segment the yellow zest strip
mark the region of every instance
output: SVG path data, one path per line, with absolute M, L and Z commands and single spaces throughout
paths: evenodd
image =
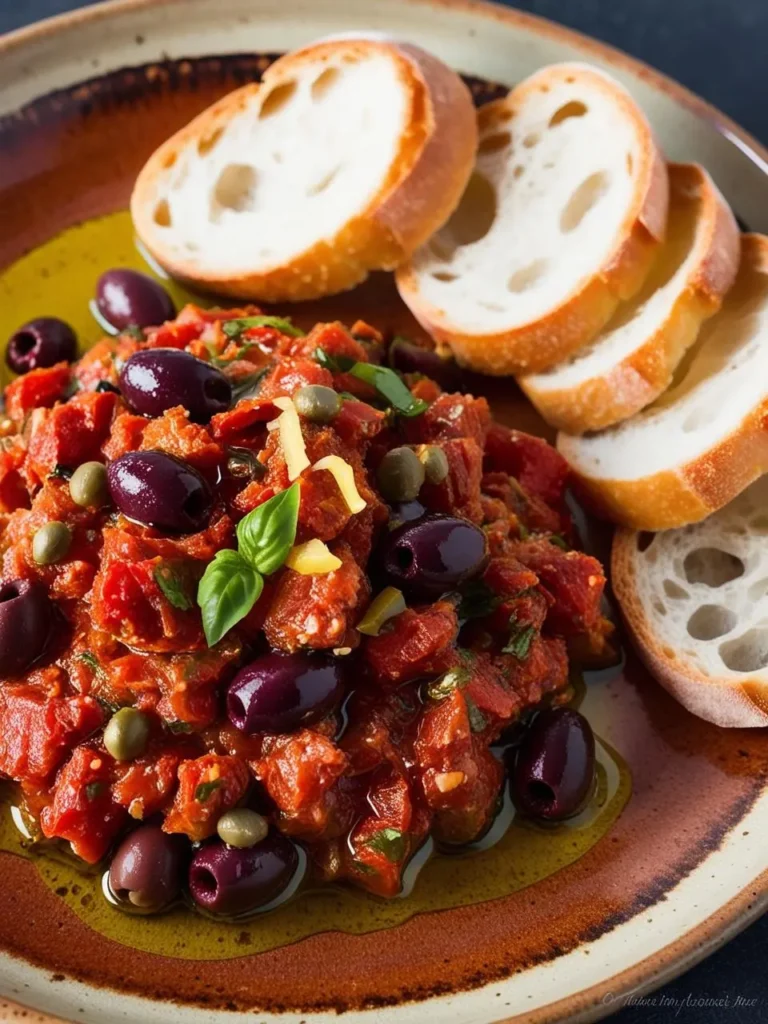
M 311 465 L 307 456 L 298 414 L 292 400 L 288 397 L 273 398 L 273 404 L 283 411 L 274 423 L 280 431 L 280 440 L 287 467 L 289 480 L 294 481 L 299 477 L 302 471 Z
M 330 455 L 321 459 L 313 465 L 313 470 L 327 470 L 333 475 L 350 512 L 355 515 L 366 508 L 366 502 L 358 492 L 352 466 L 338 455 Z
M 324 575 L 334 571 L 341 567 L 342 561 L 329 550 L 325 543 L 316 538 L 293 547 L 286 560 L 286 565 L 301 575 Z

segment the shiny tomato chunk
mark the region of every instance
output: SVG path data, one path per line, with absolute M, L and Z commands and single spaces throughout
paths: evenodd
M 244 762 L 235 757 L 207 754 L 196 759 L 182 762 L 178 769 L 178 788 L 173 805 L 166 817 L 163 826 L 165 832 L 186 834 L 190 839 L 198 841 L 215 834 L 217 820 L 222 814 L 236 805 L 244 795 L 248 784 L 248 769 Z

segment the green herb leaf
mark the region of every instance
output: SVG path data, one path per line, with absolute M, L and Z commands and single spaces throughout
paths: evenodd
M 464 621 L 488 616 L 501 604 L 502 598 L 491 590 L 482 580 L 469 582 L 462 590 L 461 599 L 457 612 L 460 620 Z
M 167 730 L 173 734 L 186 734 L 191 733 L 192 729 L 191 725 L 189 723 L 179 720 L 173 720 L 171 721 L 165 721 L 164 724 Z
M 73 476 L 74 470 L 66 465 L 60 464 L 57 463 L 52 471 L 49 475 L 49 479 L 52 478 L 65 480 L 69 480 Z
M 398 830 L 391 828 L 385 828 L 373 834 L 364 845 L 382 854 L 392 863 L 398 863 L 404 859 L 407 851 L 407 836 Z
M 448 697 L 454 690 L 463 688 L 469 681 L 471 674 L 468 668 L 464 665 L 460 665 L 448 672 L 438 680 L 431 682 L 426 689 L 427 694 L 431 699 L 438 700 Z
M 238 622 L 249 612 L 259 598 L 263 588 L 263 578 L 237 552 L 226 549 L 217 553 L 214 559 L 207 567 L 198 587 L 197 602 L 201 609 L 204 630 L 208 646 L 212 647 Z
M 289 488 L 279 493 L 249 513 L 237 526 L 238 549 L 241 556 L 255 569 L 266 576 L 273 573 L 283 565 L 295 541 L 298 519 L 300 496 L 298 481 Z
M 368 876 L 377 874 L 376 870 L 370 865 L 355 858 L 354 863 L 355 869 L 360 873 Z
M 514 655 L 518 660 L 523 661 L 528 657 L 533 639 L 535 638 L 537 631 L 534 626 L 521 626 L 517 625 L 513 615 L 510 621 L 510 627 L 511 631 L 509 640 L 501 652 Z
M 563 536 L 564 535 L 556 533 L 549 536 L 549 542 L 559 548 L 565 551 L 569 551 L 569 544 Z
M 271 368 L 270 366 L 265 366 L 252 373 L 248 374 L 232 382 L 233 405 L 240 401 L 258 397 L 262 382 L 264 378 Z
M 223 322 L 222 327 L 224 334 L 230 338 L 237 338 L 246 330 L 258 327 L 271 327 L 289 336 L 296 337 L 304 337 L 304 332 L 294 326 L 289 320 L 277 316 L 257 316 L 230 320 Z
M 194 799 L 198 802 L 202 803 L 206 802 L 213 793 L 221 787 L 221 780 L 217 779 L 199 784 L 195 790 Z
M 523 541 L 529 539 L 530 535 L 530 530 L 521 522 L 523 521 L 518 520 L 518 527 L 519 539 Z
M 106 789 L 105 783 L 100 781 L 96 781 L 86 785 L 85 790 L 86 797 L 89 802 L 93 801 L 97 797 L 101 795 Z
M 173 567 L 166 563 L 162 563 L 155 567 L 153 575 L 156 583 L 170 604 L 177 609 L 186 611 L 192 608 L 194 603 L 188 592 L 188 581 L 180 574 L 174 571 Z
M 472 732 L 477 733 L 482 732 L 487 726 L 487 719 L 470 697 L 466 696 L 465 698 L 470 726 Z
M 81 652 L 76 655 L 76 659 L 84 663 L 98 678 L 104 678 L 106 675 L 95 655 L 90 651 L 86 650 Z
M 388 367 L 362 362 L 354 362 L 347 357 L 331 357 L 323 349 L 319 348 L 314 351 L 314 358 L 323 366 L 333 372 L 345 372 L 371 385 L 386 399 L 390 406 L 402 416 L 409 418 L 421 415 L 428 407 L 428 403 L 414 397 L 410 390 L 397 373 Z

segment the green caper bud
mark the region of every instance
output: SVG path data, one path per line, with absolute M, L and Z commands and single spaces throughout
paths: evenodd
M 238 848 L 246 848 L 254 846 L 266 838 L 269 828 L 268 822 L 263 816 L 252 810 L 245 808 L 236 808 L 222 815 L 217 824 L 217 832 L 222 841 L 230 846 Z
M 130 761 L 140 756 L 146 749 L 149 737 L 149 723 L 147 717 L 135 708 L 125 707 L 116 712 L 111 718 L 104 731 L 103 740 L 108 753 L 118 761 Z
M 405 611 L 406 603 L 403 594 L 399 589 L 392 587 L 387 587 L 376 596 L 368 607 L 363 617 L 356 627 L 358 631 L 366 635 L 375 636 L 379 635 L 382 627 L 387 621 Z
M 342 399 L 333 389 L 322 385 L 308 385 L 299 389 L 293 396 L 293 402 L 300 415 L 311 422 L 320 423 L 327 423 L 333 420 L 341 409 Z
M 449 474 L 449 465 L 447 457 L 442 448 L 436 445 L 424 445 L 419 449 L 418 457 L 424 468 L 426 480 L 431 484 L 441 484 Z
M 35 562 L 41 565 L 47 565 L 55 563 L 65 557 L 70 547 L 72 539 L 71 531 L 63 522 L 53 521 L 45 524 L 36 531 L 32 543 L 32 552 Z
M 69 486 L 72 499 L 79 507 L 100 507 L 107 503 L 108 497 L 107 470 L 105 466 L 98 462 L 92 461 L 81 464 L 75 471 L 70 480 Z
M 398 447 L 387 452 L 379 466 L 377 474 L 377 483 L 382 494 L 388 501 L 397 502 L 410 501 L 416 498 L 425 479 L 425 470 L 418 457 L 412 449 L 407 447 Z

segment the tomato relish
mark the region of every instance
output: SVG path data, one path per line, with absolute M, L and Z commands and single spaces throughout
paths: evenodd
M 604 656 L 611 627 L 600 611 L 605 576 L 599 561 L 573 548 L 575 534 L 564 499 L 568 476 L 566 463 L 546 441 L 493 422 L 486 399 L 445 391 L 427 375 L 391 371 L 382 335 L 366 324 L 319 323 L 308 334 L 253 307 L 206 311 L 190 305 L 165 325 L 103 339 L 77 361 L 29 370 L 6 387 L 0 454 L 0 516 L 2 523 L 1 647 L 13 640 L 12 602 L 35 599 L 20 621 L 31 661 L 6 658 L 0 678 L 0 775 L 18 784 L 29 819 L 45 839 L 65 841 L 84 862 L 99 863 L 140 823 L 177 837 L 215 861 L 218 836 L 235 836 L 232 812 L 247 808 L 268 824 L 271 838 L 302 847 L 315 879 L 351 882 L 383 897 L 399 894 L 405 865 L 430 835 L 439 844 L 467 844 L 482 836 L 495 818 L 506 776 L 498 742 L 533 711 L 569 698 L 569 665 Z M 126 368 L 154 366 L 148 352 L 184 351 L 208 368 L 195 378 L 210 398 L 213 379 L 222 408 L 208 417 L 189 401 L 170 404 L 158 369 L 151 414 L 133 394 L 145 379 Z M 150 493 L 157 466 L 174 477 L 164 493 Z

